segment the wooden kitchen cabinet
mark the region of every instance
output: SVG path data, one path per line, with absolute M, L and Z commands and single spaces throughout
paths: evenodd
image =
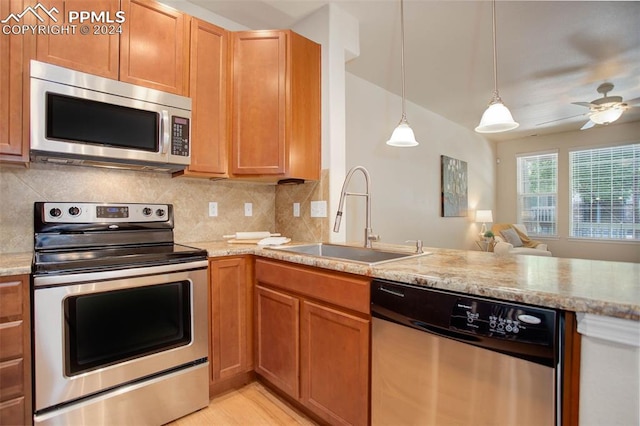
M 320 45 L 289 30 L 272 31 L 246 31 L 232 33 L 232 71 L 231 75 L 232 99 L 231 173 L 235 177 L 258 177 L 275 181 L 287 178 L 318 180 L 320 176 L 321 128 L 321 96 Z
M 125 13 L 126 19 L 120 39 L 120 70 L 119 79 L 126 82 L 180 95 L 188 96 L 190 16 L 152 0 L 122 0 L 121 8 Z
M 58 25 L 76 25 L 75 33 L 63 34 L 38 34 L 36 44 L 36 59 L 75 70 L 176 94 L 188 96 L 190 16 L 152 0 L 43 0 L 42 4 L 50 10 L 54 6 L 57 11 Z M 102 21 L 67 22 L 69 11 L 90 11 L 103 17 Z M 115 14 L 120 11 L 124 12 L 124 22 L 107 22 L 121 19 Z M 87 34 L 80 33 L 84 24 L 88 30 Z
M 228 98 L 229 34 L 226 30 L 209 23 L 193 18 L 191 24 L 190 95 L 192 99 L 191 140 L 191 165 L 184 171 L 175 174 L 195 177 L 218 178 L 228 177 L 228 165 L 229 117 L 227 104 Z
M 264 377 L 275 386 L 295 399 L 299 399 L 299 301 L 296 297 L 258 285 L 256 289 L 256 372 Z
M 332 424 L 341 424 L 366 425 L 368 421 L 369 401 L 369 358 L 370 320 L 309 301 L 303 301 L 301 311 L 301 393 L 303 403 L 318 415 Z
M 210 346 L 209 350 L 210 364 L 210 397 L 230 388 L 240 386 L 251 381 L 253 366 L 253 291 L 251 259 L 243 256 L 230 257 L 213 259 L 209 261 L 210 287 L 209 297 L 210 331 Z
M 31 386 L 31 337 L 29 275 L 0 277 L 0 425 L 32 425 Z
M 0 162 L 26 164 L 29 159 L 29 61 L 32 56 L 33 37 L 29 34 L 22 35 L 12 34 L 0 36 Z M 27 5 L 27 1 L 19 0 L 1 0 L 0 5 L 0 16 L 7 17 L 12 13 L 17 14 L 21 13 Z M 35 21 L 35 17 L 26 15 L 22 18 L 25 24 L 31 24 Z
M 115 23 L 102 23 L 86 21 L 82 23 L 76 20 L 68 23 L 69 11 L 107 12 L 110 20 L 115 20 L 117 11 L 121 8 L 120 0 L 40 0 L 41 4 L 51 11 L 53 7 L 59 11 L 56 15 L 58 21 L 56 25 L 66 26 L 71 25 L 75 26 L 75 32 L 64 34 L 37 34 L 37 60 L 87 73 L 117 80 L 119 76 L 119 59 L 120 35 L 118 31 L 130 23 L 129 17 L 125 15 L 125 22 L 121 24 Z M 83 35 L 80 31 L 83 24 L 90 28 L 88 33 Z
M 276 261 L 256 259 L 256 373 L 279 389 L 285 392 L 320 419 L 331 424 L 367 425 L 369 421 L 370 392 L 369 387 L 371 323 L 369 301 L 370 282 L 367 278 L 348 274 L 327 271 Z

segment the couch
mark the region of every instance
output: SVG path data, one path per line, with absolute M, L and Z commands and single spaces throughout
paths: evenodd
M 495 244 L 493 248 L 494 253 L 501 255 L 521 255 L 552 256 L 552 254 L 548 249 L 547 244 L 536 241 L 529 238 L 526 228 L 523 224 L 494 224 L 492 228 L 495 237 Z

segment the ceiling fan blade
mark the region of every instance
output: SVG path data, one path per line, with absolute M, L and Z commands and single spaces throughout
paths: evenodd
M 586 107 L 591 108 L 592 104 L 588 102 L 572 102 L 572 104 L 573 104 Z
M 589 114 L 585 112 L 585 113 L 580 114 L 572 116 L 566 117 L 561 118 L 548 121 L 536 124 L 536 126 L 539 126 L 555 122 L 569 119 L 582 116 Z
M 623 102 L 630 106 L 635 106 L 633 105 L 639 104 L 640 106 L 640 97 Z
M 583 125 L 580 129 L 581 130 L 585 130 L 594 127 L 596 123 L 590 120 L 588 122 Z

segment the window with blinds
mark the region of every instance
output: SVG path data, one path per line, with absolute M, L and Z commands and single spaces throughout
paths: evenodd
M 570 237 L 589 238 L 623 240 L 640 240 L 640 143 L 622 146 L 574 151 L 569 153 L 570 167 L 571 210 Z
M 517 157 L 518 221 L 526 226 L 529 235 L 548 236 L 557 236 L 557 197 L 558 157 L 557 152 L 523 156 Z

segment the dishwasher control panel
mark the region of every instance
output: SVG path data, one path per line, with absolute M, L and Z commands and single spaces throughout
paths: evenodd
M 555 324 L 555 311 L 542 308 L 536 308 L 519 305 L 509 304 L 471 298 L 458 297 L 451 311 L 449 328 L 461 331 L 490 337 L 516 340 L 529 343 L 544 344 L 549 344 L 553 339 Z

